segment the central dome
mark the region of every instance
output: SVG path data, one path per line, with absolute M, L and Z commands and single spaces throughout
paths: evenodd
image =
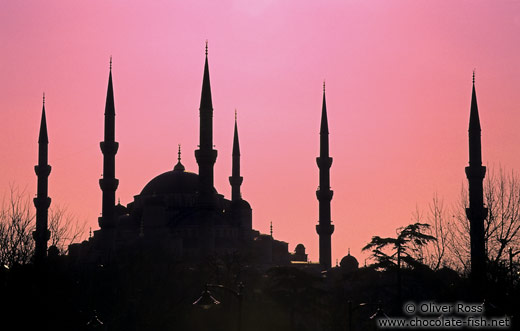
M 141 192 L 141 195 L 158 195 L 181 194 L 197 194 L 199 180 L 197 174 L 180 170 L 172 170 L 159 175 L 154 178 L 145 186 Z

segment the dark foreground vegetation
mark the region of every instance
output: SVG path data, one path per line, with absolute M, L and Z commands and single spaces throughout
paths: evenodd
M 403 316 L 403 303 L 431 301 L 438 303 L 470 302 L 481 303 L 485 299 L 486 315 L 504 316 L 517 317 L 520 309 L 517 301 L 520 296 L 518 279 L 506 269 L 490 270 L 486 286 L 476 289 L 469 281 L 452 270 L 444 268 L 434 271 L 424 265 L 402 268 L 369 266 L 351 270 L 340 266 L 322 274 L 315 266 L 309 265 L 262 268 L 250 266 L 234 255 L 219 259 L 214 258 L 195 264 L 172 262 L 157 256 L 152 258 L 147 253 L 140 256 L 119 257 L 117 262 L 110 265 L 74 265 L 64 256 L 50 256 L 46 267 L 37 268 L 30 264 L 0 270 L 0 287 L 5 308 L 2 313 L 2 324 L 15 326 L 11 330 L 157 330 L 238 330 L 238 299 L 232 292 L 212 288 L 211 295 L 222 303 L 210 309 L 202 309 L 192 303 L 200 297 L 206 283 L 220 284 L 236 291 L 241 281 L 244 285 L 241 330 L 371 330 L 375 321 L 369 318 L 379 309 L 379 315 Z

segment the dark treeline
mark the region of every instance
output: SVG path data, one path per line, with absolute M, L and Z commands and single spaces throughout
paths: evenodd
M 487 303 L 486 315 L 517 316 L 519 311 L 516 301 L 520 294 L 518 283 L 504 270 L 491 271 L 502 276 L 491 276 L 486 287 L 475 291 L 468 279 L 447 268 L 435 271 L 420 263 L 413 266 L 400 267 L 390 265 L 385 268 L 376 265 L 359 268 L 335 267 L 324 273 L 309 265 L 262 268 L 250 265 L 238 256 L 208 259 L 194 265 L 170 261 L 163 255 L 143 253 L 117 257 L 117 261 L 108 265 L 91 264 L 73 265 L 67 256 L 49 256 L 47 265 L 38 269 L 32 264 L 2 269 L 0 273 L 1 294 L 6 308 L 2 318 L 4 325 L 14 325 L 13 330 L 47 329 L 54 330 L 237 330 L 238 300 L 232 293 L 212 288 L 211 295 L 222 303 L 210 309 L 202 309 L 192 303 L 200 297 L 206 283 L 219 284 L 235 290 L 241 281 L 244 285 L 243 297 L 242 330 L 369 330 L 374 327 L 371 317 L 379 307 L 387 316 L 405 316 L 402 311 L 403 303 L 410 301 L 416 302 L 431 301 L 439 303 L 472 302 L 480 303 L 483 297 Z

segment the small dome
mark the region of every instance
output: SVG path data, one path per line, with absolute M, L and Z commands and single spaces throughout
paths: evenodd
M 169 171 L 155 177 L 144 187 L 140 194 L 143 195 L 157 195 L 182 194 L 195 194 L 198 190 L 198 175 L 194 173 L 188 172 L 181 170 L 172 170 L 174 171 Z
M 296 245 L 295 249 L 295 253 L 298 254 L 305 254 L 305 247 L 304 245 L 300 243 L 301 244 Z
M 55 258 L 59 256 L 60 254 L 59 249 L 54 245 L 53 245 L 48 248 L 48 257 L 51 258 Z
M 124 206 L 120 204 L 120 202 L 118 202 L 118 203 L 115 207 L 115 214 L 118 216 L 120 216 L 128 214 L 127 208 Z
M 352 271 L 358 269 L 359 265 L 359 264 L 356 258 L 349 253 L 347 256 L 343 257 L 340 263 L 340 267 L 348 271 Z

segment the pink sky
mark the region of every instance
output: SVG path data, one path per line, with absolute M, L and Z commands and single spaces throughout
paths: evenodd
M 350 252 L 364 262 L 360 251 L 373 235 L 391 236 L 397 227 L 409 224 L 416 206 L 425 209 L 436 191 L 448 204 L 456 200 L 466 181 L 464 171 L 468 159 L 467 138 L 472 70 L 476 68 L 476 87 L 482 127 L 484 162 L 489 166 L 520 170 L 520 95 L 520 1 L 384 1 L 354 0 L 318 1 L 233 0 L 215 1 L 23 1 L 7 0 L 0 2 L 0 88 L 2 92 L 0 126 L 0 193 L 5 194 L 11 182 L 33 194 L 36 190 L 37 139 L 43 91 L 46 96 L 51 171 L 49 195 L 54 203 L 65 207 L 95 230 L 101 209 L 101 193 L 98 183 L 103 168 L 99 143 L 102 139 L 109 56 L 113 55 L 113 72 L 116 113 L 116 140 L 121 144 L 116 159 L 116 176 L 121 181 L 116 194 L 124 205 L 130 202 L 153 177 L 174 167 L 177 145 L 182 143 L 183 163 L 189 171 L 198 172 L 193 152 L 198 144 L 198 110 L 202 80 L 205 40 L 209 39 L 209 60 L 214 110 L 214 142 L 219 153 L 215 169 L 216 189 L 229 198 L 234 110 L 238 109 L 244 197 L 253 207 L 253 227 L 267 234 L 272 220 L 275 238 L 289 242 L 291 251 L 300 242 L 306 246 L 312 260 L 318 260 L 318 237 L 314 229 L 318 219 L 318 203 L 315 195 L 319 173 L 314 159 L 318 155 L 322 84 L 326 80 L 332 167 L 332 219 L 336 227 L 332 238 L 333 262 Z

